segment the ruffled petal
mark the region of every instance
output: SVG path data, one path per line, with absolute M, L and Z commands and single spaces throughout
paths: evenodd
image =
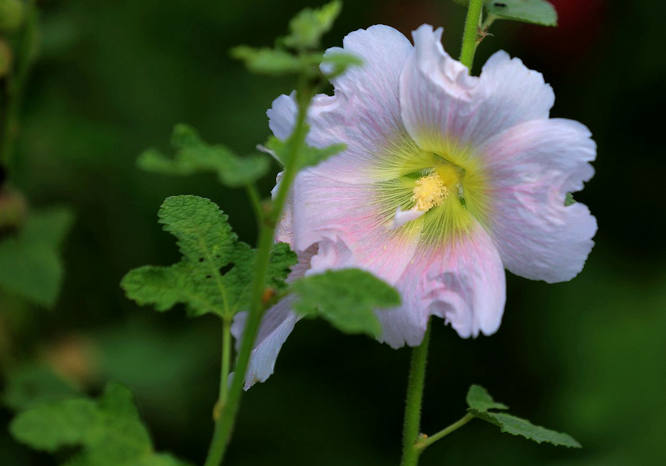
M 406 65 L 401 78 L 401 92 L 402 118 L 409 133 L 422 149 L 435 152 L 445 152 L 453 146 L 476 147 L 494 135 L 518 123 L 535 119 L 546 119 L 554 101 L 554 93 L 540 73 L 530 70 L 518 59 L 512 59 L 503 51 L 495 53 L 485 64 L 480 77 L 470 77 L 466 67 L 446 54 L 441 44 L 442 29 L 433 30 L 431 26 L 424 25 L 413 32 L 415 52 Z
M 275 364 L 279 351 L 299 319 L 291 310 L 293 298 L 287 297 L 268 310 L 263 317 L 250 359 L 244 382 L 244 390 L 248 389 L 257 382 L 264 382 L 273 373 Z M 239 349 L 242 335 L 247 317 L 247 312 L 242 312 L 235 315 L 231 330 L 232 334 L 236 340 L 236 349 Z
M 407 134 L 400 115 L 399 86 L 400 74 L 412 50 L 410 42 L 398 31 L 387 26 L 378 25 L 350 33 L 344 38 L 344 47 L 329 49 L 326 53 L 336 53 L 342 51 L 355 54 L 363 60 L 363 65 L 349 69 L 346 73 L 333 81 L 335 94 L 331 96 L 320 94 L 315 97 L 308 111 L 308 122 L 310 126 L 307 142 L 311 146 L 320 148 L 339 143 L 346 144 L 346 150 L 311 169 L 314 172 L 335 177 L 348 183 L 367 184 L 369 179 L 391 179 L 399 172 L 400 164 L 396 161 L 406 159 L 420 151 Z M 268 113 L 270 128 L 279 139 L 286 139 L 292 131 L 296 113 L 296 105 L 293 95 L 277 97 Z
M 491 227 L 506 268 L 517 275 L 550 283 L 569 280 L 580 272 L 593 245 L 592 239 L 597 229 L 596 221 L 585 205 L 578 203 L 568 206 L 564 205 L 566 193 L 579 191 L 595 172 L 589 163 L 596 157 L 596 146 L 585 126 L 575 121 L 560 119 L 528 121 L 510 129 L 492 139 L 481 149 L 487 160 L 487 169 L 490 179 Z
M 397 284 L 404 300 L 400 308 L 376 312 L 383 325 L 382 340 L 395 348 L 407 344 L 413 347 L 421 343 L 429 316 L 434 315 L 441 317 L 454 328 L 461 337 L 477 336 L 481 332 L 487 335 L 494 333 L 499 327 L 505 303 L 505 273 L 498 251 L 490 235 L 477 223 L 473 230 L 449 244 L 434 246 L 422 246 L 414 260 L 406 270 Z

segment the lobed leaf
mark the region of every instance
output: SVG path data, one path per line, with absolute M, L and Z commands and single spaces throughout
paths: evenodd
M 558 432 L 539 426 L 534 425 L 529 421 L 510 414 L 493 412 L 489 410 L 505 410 L 509 408 L 506 405 L 496 402 L 489 394 L 486 389 L 478 385 L 472 385 L 469 390 L 466 399 L 468 406 L 468 411 L 476 417 L 499 427 L 501 431 L 509 434 L 522 436 L 538 443 L 546 442 L 558 446 L 562 446 L 580 448 L 580 444 L 568 434 Z
M 147 430 L 141 421 L 129 391 L 120 385 L 108 384 L 100 400 L 95 401 L 84 397 L 36 406 L 20 413 L 10 424 L 10 431 L 17 440 L 39 450 L 54 452 L 64 447 L 80 446 L 84 449 L 67 464 L 80 466 L 143 465 L 181 465 L 186 464 L 167 455 L 155 453 Z
M 299 165 L 298 170 L 321 163 L 330 157 L 343 151 L 347 148 L 345 144 L 340 143 L 321 148 L 317 148 L 306 145 L 301 156 L 301 162 Z M 286 165 L 288 156 L 288 143 L 273 136 L 270 136 L 265 146 L 275 157 L 281 164 Z
M 183 124 L 175 125 L 171 141 L 175 151 L 174 157 L 170 157 L 154 149 L 150 149 L 139 155 L 138 164 L 142 169 L 158 173 L 173 175 L 189 175 L 201 172 L 212 172 L 217 174 L 218 178 L 223 185 L 231 187 L 238 187 L 252 183 L 262 177 L 269 171 L 270 165 L 269 159 L 263 155 L 252 155 L 244 157 L 239 157 L 222 145 L 210 145 L 204 142 L 193 128 Z
M 346 333 L 365 333 L 373 337 L 378 337 L 381 332 L 381 325 L 374 311 L 381 308 L 393 307 L 400 304 L 400 295 L 395 289 L 370 273 L 357 269 L 342 269 L 309 276 L 293 282 L 292 289 L 297 297 L 292 309 L 305 316 L 316 317 L 322 317 L 338 329 Z
M 325 5 L 318 9 L 313 9 L 307 8 L 298 13 L 290 22 L 289 26 L 290 32 L 283 41 L 286 46 L 301 49 L 315 48 L 319 46 L 319 43 L 322 36 L 331 29 L 333 23 L 339 14 L 342 6 L 341 1 L 335 0 Z
M 214 313 L 226 318 L 231 317 L 242 308 L 248 306 L 256 252 L 246 244 L 238 241 L 227 221 L 228 217 L 210 200 L 194 196 L 175 196 L 166 199 L 160 209 L 158 216 L 165 229 L 176 237 L 178 246 L 183 256 L 180 262 L 169 266 L 145 266 L 130 271 L 122 280 L 121 285 L 128 297 L 141 305 L 152 304 L 159 311 L 168 310 L 178 303 L 184 303 L 192 316 Z M 277 289 L 283 289 L 291 266 L 296 263 L 296 257 L 286 244 L 278 244 L 273 247 L 268 274 L 268 285 Z
M 4 403 L 15 411 L 22 410 L 46 403 L 74 398 L 80 395 L 79 391 L 68 381 L 59 376 L 46 366 L 31 364 L 12 369 L 7 375 L 4 397 Z
M 488 14 L 496 16 L 497 18 L 536 24 L 546 26 L 557 26 L 557 13 L 554 7 L 547 0 L 485 0 L 485 7 Z
M 469 389 L 467 394 L 466 401 L 469 408 L 474 410 L 477 412 L 485 412 L 491 409 L 503 410 L 508 409 L 508 406 L 498 402 L 494 401 L 485 388 L 478 385 L 472 385 Z
M 60 252 L 60 247 L 73 222 L 73 215 L 67 208 L 53 208 L 51 209 L 32 212 L 23 227 L 18 234 L 0 240 L 0 288 L 19 295 L 37 304 L 48 307 L 53 306 L 58 295 L 64 273 Z
M 505 413 L 484 412 L 486 413 L 475 413 L 476 417 L 498 426 L 502 432 L 520 436 L 538 443 L 546 442 L 558 446 L 562 446 L 574 448 L 580 448 L 581 444 L 568 434 L 558 432 L 539 426 L 532 424 L 530 421 Z

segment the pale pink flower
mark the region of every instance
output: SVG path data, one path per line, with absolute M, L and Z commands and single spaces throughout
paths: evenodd
M 540 73 L 530 70 L 501 50 L 486 62 L 479 77 L 470 76 L 466 67 L 446 54 L 441 44 L 442 30 L 424 24 L 413 33 L 414 45 L 394 28 L 378 25 L 346 35 L 343 50 L 360 56 L 365 64 L 334 80 L 335 95 L 317 95 L 309 112 L 308 144 L 317 147 L 343 142 L 347 150 L 298 174 L 276 240 L 288 242 L 302 260 L 291 278 L 332 268 L 357 267 L 368 270 L 397 288 L 402 296 L 402 306 L 377 313 L 384 329 L 380 340 L 394 347 L 420 344 L 430 315 L 441 317 L 462 337 L 492 334 L 499 328 L 505 302 L 505 268 L 519 276 L 551 283 L 569 280 L 579 273 L 592 247 L 597 225 L 587 207 L 579 202 L 565 207 L 565 193 L 580 191 L 594 173 L 589 163 L 595 158 L 596 147 L 586 126 L 571 120 L 548 118 L 555 96 Z M 297 321 L 288 299 L 266 312 L 246 379 L 246 387 L 271 375 L 278 351 Z M 289 137 L 297 108 L 293 96 L 278 96 L 268 114 L 270 128 L 278 139 Z M 240 337 L 243 315 L 234 324 L 234 334 Z

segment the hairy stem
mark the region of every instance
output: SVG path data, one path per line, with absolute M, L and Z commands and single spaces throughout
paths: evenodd
M 436 433 L 428 437 L 423 438 L 418 440 L 415 446 L 420 452 L 432 444 L 443 438 L 466 424 L 470 421 L 476 416 L 468 413 L 463 417 L 457 421 Z
M 483 0 L 470 0 L 467 12 L 464 29 L 460 59 L 460 62 L 466 66 L 471 72 L 474 59 L 475 52 L 478 44 L 477 40 L 478 36 L 478 30 L 482 12 Z
M 0 110 L 0 165 L 8 171 L 12 162 L 15 140 L 17 135 L 18 115 L 23 90 L 31 62 L 37 35 L 37 13 L 34 0 L 30 0 L 25 4 L 26 12 L 24 23 L 19 38 L 17 47 L 14 71 L 6 77 L 3 91 L 2 106 Z
M 401 466 L 417 466 L 421 450 L 416 447 L 417 441 L 419 437 L 422 401 L 425 377 L 428 348 L 430 336 L 430 326 L 428 325 L 422 343 L 417 347 L 413 349 L 408 379 L 407 395 L 404 418 L 403 433 L 403 449 Z
M 221 411 L 226 404 L 228 392 L 231 354 L 231 323 L 229 319 L 225 318 L 223 321 L 222 344 L 221 367 L 220 389 L 219 400 L 219 408 Z
M 308 129 L 306 122 L 307 111 L 313 91 L 302 83 L 297 94 L 298 104 L 298 112 L 294 129 L 287 142 L 287 161 L 278 192 L 273 202 L 270 218 L 264 220 L 260 230 L 254 277 L 252 285 L 252 296 L 250 308 L 244 329 L 233 378 L 226 401 L 216 422 L 214 434 L 210 446 L 205 466 L 218 466 L 222 462 L 230 439 L 241 398 L 243 385 L 253 345 L 256 338 L 264 311 L 264 304 L 262 300 L 276 225 L 281 215 L 288 196 L 289 190 L 298 169 Z

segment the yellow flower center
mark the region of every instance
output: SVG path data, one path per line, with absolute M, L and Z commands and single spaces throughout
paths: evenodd
M 436 172 L 429 175 L 419 178 L 415 183 L 413 190 L 412 200 L 415 204 L 415 208 L 420 211 L 428 211 L 433 207 L 441 205 L 444 200 L 448 197 L 449 191 L 446 185 L 442 181 L 439 175 Z

